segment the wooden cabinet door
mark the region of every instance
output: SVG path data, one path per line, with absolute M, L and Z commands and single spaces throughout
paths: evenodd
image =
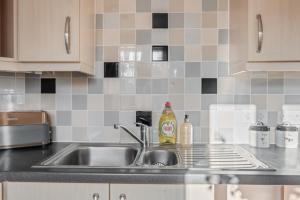
M 227 188 L 227 200 L 245 199 L 248 200 L 283 200 L 282 195 L 283 197 L 282 190 L 282 186 L 262 185 L 228 185 Z
M 280 42 L 281 34 L 281 29 L 282 13 L 281 2 L 286 0 L 249 0 L 248 3 L 248 60 L 254 62 L 259 61 L 257 62 L 272 61 L 279 61 L 281 56 L 281 40 Z M 258 47 L 258 27 L 259 19 L 257 19 L 257 15 L 261 15 L 261 20 L 263 28 L 263 38 L 261 51 L 257 53 Z
M 252 0 L 248 2 L 249 8 L 249 12 L 248 16 L 249 28 L 248 53 L 249 61 L 256 61 L 260 62 L 269 61 L 279 61 L 283 62 L 296 61 L 300 61 L 300 0 Z M 261 52 L 257 52 L 258 44 L 258 22 L 257 15 L 261 15 L 263 30 L 263 39 Z
M 18 3 L 18 57 L 19 61 L 28 62 L 79 62 L 79 6 L 80 0 L 20 0 Z M 70 50 L 68 54 L 65 42 L 65 30 L 66 26 L 70 28 Z M 67 17 L 70 17 L 70 26 L 68 26 Z
M 9 182 L 4 184 L 4 200 L 109 200 L 109 184 L 90 184 L 84 183 L 80 184 L 74 183 L 25 183 L 13 182 Z M 98 194 L 99 198 L 94 197 Z
M 196 200 L 201 199 L 210 200 L 214 200 L 214 190 L 213 186 L 205 185 L 168 185 L 162 184 L 164 185 L 156 184 L 111 184 L 110 189 L 110 194 L 111 200 L 126 200 L 124 199 L 131 200 Z

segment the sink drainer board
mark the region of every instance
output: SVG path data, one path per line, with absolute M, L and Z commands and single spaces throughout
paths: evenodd
M 195 145 L 191 148 L 179 147 L 178 151 L 181 157 L 181 161 L 183 165 L 187 168 L 203 169 L 208 170 L 275 170 L 259 160 L 254 156 L 250 153 L 241 147 L 237 145 Z

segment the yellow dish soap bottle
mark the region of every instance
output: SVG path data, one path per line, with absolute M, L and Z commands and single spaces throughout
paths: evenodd
M 177 123 L 175 115 L 173 111 L 172 112 L 171 104 L 170 102 L 166 102 L 165 105 L 165 107 L 160 118 L 159 125 L 159 140 L 160 144 L 176 144 L 177 132 Z
M 180 141 L 179 141 L 181 145 L 192 145 L 193 143 L 193 128 L 192 124 L 191 124 L 189 119 L 189 115 L 185 115 L 184 123 L 181 124 L 180 129 Z

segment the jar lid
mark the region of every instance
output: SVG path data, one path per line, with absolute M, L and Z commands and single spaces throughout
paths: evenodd
M 292 125 L 288 122 L 283 122 L 283 123 L 278 125 L 276 128 L 276 130 L 281 131 L 291 131 L 295 132 L 299 130 L 298 129 L 297 127 Z
M 259 121 L 254 125 L 251 125 L 249 128 L 249 130 L 256 131 L 267 131 L 265 132 L 270 131 L 270 128 L 266 125 L 264 125 L 264 123 Z

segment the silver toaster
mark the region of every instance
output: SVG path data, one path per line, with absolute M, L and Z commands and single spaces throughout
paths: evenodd
M 0 149 L 5 149 L 26 147 L 39 146 L 45 145 L 50 143 L 51 139 L 50 132 L 50 123 L 49 118 L 46 112 L 42 111 L 25 111 L 21 112 L 0 112 Z

